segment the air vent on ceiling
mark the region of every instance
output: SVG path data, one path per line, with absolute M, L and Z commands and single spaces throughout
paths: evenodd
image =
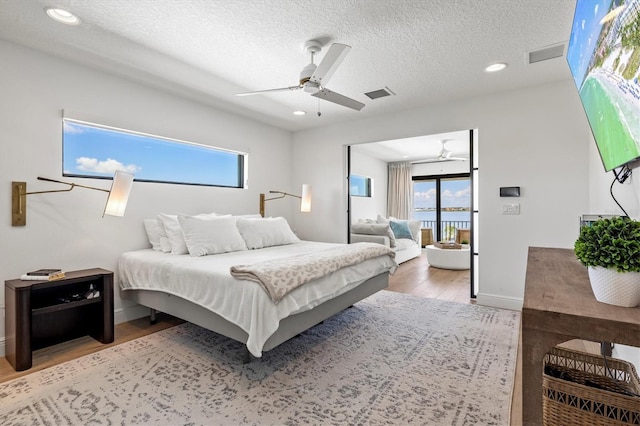
M 395 95 L 395 93 L 385 86 L 383 89 L 376 90 L 364 93 L 366 96 L 373 100 L 376 99 L 392 95 Z
M 529 64 L 531 64 L 563 56 L 565 47 L 564 43 L 546 47 L 537 50 L 528 52 L 527 59 Z

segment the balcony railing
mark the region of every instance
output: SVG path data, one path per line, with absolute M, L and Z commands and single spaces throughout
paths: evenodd
M 437 225 L 437 221 L 433 220 L 433 221 L 426 220 L 428 221 L 421 221 L 422 225 L 420 226 L 423 228 L 431 228 L 433 231 L 433 238 L 442 241 L 448 241 L 455 240 L 456 236 L 456 230 L 461 229 L 470 229 L 471 223 L 470 221 L 441 221 L 440 232 L 440 237 L 438 237 L 436 233 Z

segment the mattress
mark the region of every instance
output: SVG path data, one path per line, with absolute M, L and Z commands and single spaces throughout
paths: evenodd
M 380 256 L 337 271 L 327 276 L 310 282 L 292 291 L 276 304 L 270 298 L 260 284 L 232 277 L 229 271 L 231 266 L 254 263 L 328 249 L 340 244 L 302 241 L 294 244 L 199 257 L 163 253 L 149 249 L 126 252 L 119 257 L 118 274 L 120 287 L 124 291 L 146 290 L 157 291 L 177 296 L 204 307 L 243 329 L 248 335 L 247 348 L 255 356 L 260 357 L 265 342 L 277 330 L 280 320 L 294 314 L 309 310 L 329 299 L 336 297 L 356 287 L 371 277 L 393 270 L 398 265 L 388 256 Z

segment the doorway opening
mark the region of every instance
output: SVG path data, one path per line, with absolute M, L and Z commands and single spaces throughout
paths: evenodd
M 477 160 L 478 130 L 473 129 L 458 132 L 350 145 L 346 147 L 347 225 L 347 241 L 350 241 L 351 224 L 363 219 L 375 219 L 379 216 L 390 217 L 388 204 L 389 194 L 389 164 L 401 162 L 411 163 L 412 185 L 410 192 L 413 196 L 411 212 L 408 217 L 398 219 L 419 220 L 422 224 L 422 230 L 432 229 L 434 241 L 453 241 L 469 243 L 469 295 L 473 300 L 477 293 L 478 261 L 478 230 L 477 225 L 479 216 L 477 200 L 478 172 Z M 351 193 L 350 179 L 352 175 L 367 176 L 376 187 L 367 198 Z M 420 197 L 427 194 L 432 197 L 428 203 Z

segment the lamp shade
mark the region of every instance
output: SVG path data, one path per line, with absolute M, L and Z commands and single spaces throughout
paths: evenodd
M 311 210 L 311 185 L 305 184 L 303 184 L 302 189 L 301 204 L 300 211 L 303 212 L 310 212 Z
M 132 186 L 134 175 L 130 173 L 122 171 L 116 171 L 113 180 L 103 215 L 120 216 L 124 216 L 125 211 Z

